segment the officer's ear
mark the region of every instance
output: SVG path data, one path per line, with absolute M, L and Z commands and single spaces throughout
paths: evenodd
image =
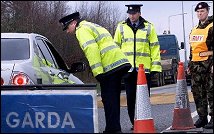
M 77 20 L 72 21 L 72 24 L 70 25 L 74 25 L 76 28 L 77 22 Z

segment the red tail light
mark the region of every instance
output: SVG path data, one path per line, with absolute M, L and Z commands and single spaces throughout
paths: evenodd
M 29 84 L 29 77 L 23 73 L 18 73 L 20 74 L 15 74 L 12 79 L 12 84 L 15 85 L 25 85 Z
M 5 84 L 4 83 L 4 81 L 2 77 L 1 79 L 1 85 Z

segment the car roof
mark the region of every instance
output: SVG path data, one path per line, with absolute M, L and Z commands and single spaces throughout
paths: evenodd
M 44 38 L 47 39 L 47 38 L 39 34 L 35 33 L 1 33 L 1 38 L 29 38 L 39 36 Z

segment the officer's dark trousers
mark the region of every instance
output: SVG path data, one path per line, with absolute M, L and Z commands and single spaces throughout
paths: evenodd
M 128 113 L 130 120 L 133 126 L 134 124 L 135 109 L 136 95 L 137 79 L 137 72 L 131 72 L 124 76 L 124 79 L 125 87 L 127 98 L 127 105 Z M 149 96 L 150 94 L 150 74 L 148 74 L 146 73 L 147 84 L 148 88 Z
M 116 72 L 106 77 L 100 81 L 101 91 L 102 102 L 103 102 L 105 114 L 106 124 L 105 132 L 110 132 L 121 131 L 120 120 L 120 99 L 121 85 L 121 81 L 122 77 L 125 73 Z

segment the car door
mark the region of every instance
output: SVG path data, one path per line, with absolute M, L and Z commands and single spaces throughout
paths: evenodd
M 85 70 L 84 67 L 85 69 L 85 64 L 81 62 L 76 62 L 70 65 L 70 66 L 69 70 L 68 67 L 65 63 L 61 56 L 60 55 L 56 50 L 52 44 L 49 40 L 44 40 L 44 41 L 51 52 L 51 53 L 54 58 L 55 63 L 56 61 L 57 68 L 61 70 L 62 71 L 64 72 L 60 74 L 63 75 L 65 75 L 67 80 L 67 74 L 68 76 L 68 80 L 73 81 L 71 82 L 75 82 L 75 84 L 84 84 L 81 80 L 72 74 L 72 73 L 84 71 Z
M 41 67 L 42 70 L 48 72 L 49 76 L 50 75 L 52 79 L 52 84 L 60 84 L 67 83 L 74 84 L 74 82 L 68 79 L 69 73 L 68 73 L 64 70 L 60 69 L 56 61 L 56 60 L 48 46 L 47 43 L 49 43 L 49 41 L 43 38 L 39 37 L 36 38 L 36 43 L 38 46 L 40 51 L 44 58 L 43 57 L 43 62 L 46 66 L 45 67 Z

